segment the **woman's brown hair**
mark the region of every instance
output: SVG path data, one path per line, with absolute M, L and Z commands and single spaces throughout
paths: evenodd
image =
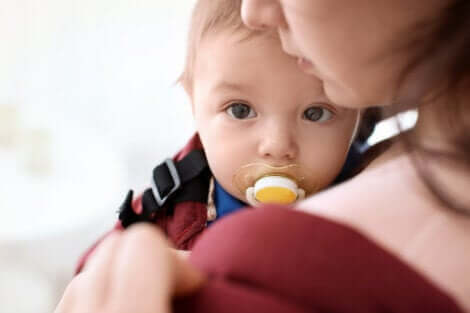
M 420 96 L 432 94 L 431 100 L 437 100 L 443 103 L 438 109 L 442 132 L 446 135 L 453 148 L 452 151 L 438 151 L 420 146 L 409 137 L 405 136 L 404 142 L 407 148 L 413 153 L 416 166 L 424 182 L 440 202 L 445 206 L 470 215 L 470 205 L 459 203 L 452 197 L 448 186 L 442 186 L 434 176 L 426 161 L 450 161 L 454 166 L 458 166 L 470 174 L 470 49 L 470 0 L 453 0 L 436 18 L 425 25 L 419 25 L 427 30 L 417 29 L 416 34 L 426 34 L 420 37 L 418 35 L 408 48 L 417 53 L 403 73 L 400 87 L 405 89 L 410 77 L 414 79 L 421 78 L 430 80 Z M 426 62 L 434 67 L 434 74 L 431 79 L 427 77 L 413 76 Z M 467 98 L 459 96 L 464 92 L 468 93 Z M 421 101 L 420 105 L 428 105 L 427 101 Z

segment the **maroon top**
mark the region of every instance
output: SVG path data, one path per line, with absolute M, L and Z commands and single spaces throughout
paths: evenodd
M 251 210 L 244 210 L 218 222 L 206 231 L 195 244 L 189 260 L 209 275 L 209 280 L 203 289 L 192 296 L 175 301 L 175 313 L 189 312 L 194 313 L 255 312 L 259 313 L 294 312 L 356 312 L 367 313 L 371 312 L 418 313 L 430 312 L 443 313 L 464 313 L 452 299 L 402 261 L 350 227 L 312 215 L 277 206 L 267 206 Z

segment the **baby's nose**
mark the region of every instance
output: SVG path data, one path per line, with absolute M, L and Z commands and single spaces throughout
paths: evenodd
M 285 127 L 267 127 L 265 131 L 261 136 L 258 150 L 261 157 L 265 159 L 269 159 L 272 161 L 280 161 L 284 162 L 293 160 L 297 157 L 298 151 L 297 143 L 290 129 L 288 129 Z

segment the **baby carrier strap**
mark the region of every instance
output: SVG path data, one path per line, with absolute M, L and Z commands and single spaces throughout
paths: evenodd
M 133 190 L 129 191 L 124 202 L 119 209 L 119 218 L 123 227 L 127 227 L 136 222 L 153 222 L 157 213 L 161 212 L 164 208 L 167 214 L 171 214 L 171 209 L 178 203 L 191 201 L 205 203 L 207 202 L 207 193 L 211 176 L 206 157 L 203 151 L 198 149 L 190 152 L 182 159 L 176 162 L 171 159 L 167 159 L 153 169 L 151 188 L 145 190 L 142 196 L 142 211 L 136 213 L 132 205 L 133 199 Z

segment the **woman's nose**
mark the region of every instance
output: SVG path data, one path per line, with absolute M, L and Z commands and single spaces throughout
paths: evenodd
M 282 23 L 283 17 L 282 10 L 278 0 L 242 0 L 241 13 L 242 19 L 245 25 L 253 29 L 260 30 L 271 28 L 276 28 Z
M 278 163 L 286 162 L 294 160 L 298 154 L 298 148 L 295 139 L 288 129 L 277 128 L 273 129 L 267 129 L 263 133 L 259 143 L 258 151 L 261 158 Z

